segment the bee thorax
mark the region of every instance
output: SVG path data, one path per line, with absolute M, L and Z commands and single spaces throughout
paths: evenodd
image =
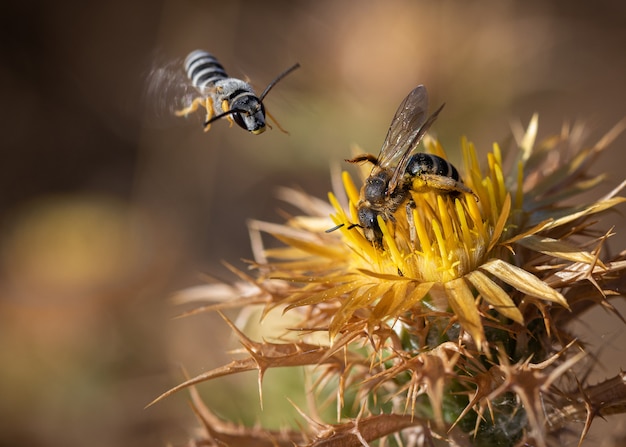
M 384 203 L 389 181 L 389 175 L 387 171 L 381 171 L 380 173 L 371 176 L 367 179 L 362 192 L 364 200 L 365 200 L 371 203 Z

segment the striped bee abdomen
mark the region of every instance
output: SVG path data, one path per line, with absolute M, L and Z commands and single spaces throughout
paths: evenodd
M 188 76 L 192 82 L 193 86 L 201 90 L 211 87 L 218 81 L 228 77 L 223 67 L 215 57 L 206 51 L 200 50 L 195 50 L 188 55 L 185 61 L 184 66 Z
M 454 181 L 460 181 L 460 176 L 456 168 L 450 163 L 444 159 L 436 155 L 424 153 L 415 153 L 410 159 L 405 172 L 412 176 L 418 176 L 421 174 L 429 174 L 452 178 Z

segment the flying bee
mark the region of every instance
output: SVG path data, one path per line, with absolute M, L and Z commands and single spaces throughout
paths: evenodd
M 462 193 L 472 194 L 477 198 L 473 191 L 463 183 L 456 168 L 446 160 L 436 155 L 417 152 L 413 152 L 445 105 L 440 106 L 433 114 L 427 116 L 428 104 L 427 90 L 423 85 L 419 85 L 402 101 L 394 116 L 378 157 L 368 154 L 361 155 L 346 161 L 353 163 L 366 161 L 375 165 L 360 192 L 360 200 L 357 206 L 357 211 L 359 223 L 354 225 L 362 228 L 365 237 L 376 246 L 382 246 L 383 233 L 376 218 L 380 215 L 385 221 L 394 221 L 393 214 L 401 205 L 410 200 L 411 191 L 418 191 L 414 185 L 414 181 L 417 177 L 422 181 L 419 190 L 432 190 L 455 195 Z
M 204 132 L 208 131 L 212 122 L 224 117 L 228 119 L 231 124 L 235 123 L 244 129 L 254 134 L 259 134 L 265 131 L 266 126 L 271 127 L 265 122 L 268 115 L 281 131 L 286 132 L 264 107 L 263 100 L 272 88 L 282 79 L 300 66 L 298 62 L 278 75 L 265 89 L 260 96 L 257 96 L 251 85 L 247 82 L 236 78 L 229 77 L 223 67 L 213 55 L 203 50 L 194 50 L 184 60 L 184 67 L 188 77 L 200 96 L 195 98 L 185 109 L 175 111 L 176 116 L 186 116 L 197 111 L 199 107 L 204 107 L 206 111 L 206 118 L 204 124 Z

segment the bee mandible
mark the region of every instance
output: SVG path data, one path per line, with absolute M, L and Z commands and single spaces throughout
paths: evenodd
M 395 113 L 378 157 L 370 154 L 361 155 L 347 161 L 351 163 L 369 162 L 375 165 L 360 192 L 360 198 L 357 209 L 359 223 L 352 225 L 362 228 L 365 237 L 376 246 L 382 246 L 383 233 L 376 218 L 380 215 L 385 221 L 394 221 L 393 215 L 399 207 L 410 199 L 410 191 L 416 191 L 414 181 L 416 177 L 422 181 L 419 190 L 435 190 L 443 193 L 454 194 L 467 193 L 476 196 L 472 190 L 463 183 L 456 168 L 446 160 L 436 155 L 418 152 L 412 153 L 446 104 L 442 105 L 428 117 L 428 96 L 426 88 L 422 85 L 417 85 L 402 102 Z
M 266 126 L 271 127 L 266 122 L 266 115 L 270 117 L 281 131 L 287 133 L 265 109 L 263 100 L 272 88 L 282 79 L 300 66 L 298 62 L 278 75 L 264 90 L 261 95 L 257 96 L 251 85 L 247 82 L 233 77 L 229 77 L 221 64 L 213 55 L 203 50 L 194 50 L 184 60 L 184 68 L 192 84 L 200 94 L 185 108 L 174 113 L 178 116 L 186 116 L 197 111 L 199 107 L 204 107 L 206 111 L 206 118 L 204 124 L 204 132 L 208 131 L 212 122 L 225 117 L 232 123 L 235 123 L 244 129 L 254 134 L 260 134 L 266 130 Z

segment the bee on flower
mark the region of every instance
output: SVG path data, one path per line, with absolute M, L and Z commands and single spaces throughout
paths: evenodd
M 380 246 L 382 242 L 383 236 L 378 220 L 379 215 L 386 221 L 393 220 L 393 215 L 400 206 L 406 202 L 413 208 L 415 204 L 410 197 L 411 191 L 434 190 L 455 196 L 464 193 L 473 194 L 472 190 L 464 185 L 456 168 L 443 158 L 433 154 L 413 152 L 441 111 L 443 104 L 431 115 L 427 116 L 428 104 L 428 97 L 426 89 L 423 85 L 419 85 L 409 93 L 400 105 L 393 118 L 379 156 L 368 154 L 358 156 L 347 161 L 353 163 L 368 161 L 374 165 L 372 171 L 362 187 L 359 201 L 357 207 L 358 223 L 348 227 L 360 226 L 368 240 Z M 412 214 L 407 209 L 407 218 Z

